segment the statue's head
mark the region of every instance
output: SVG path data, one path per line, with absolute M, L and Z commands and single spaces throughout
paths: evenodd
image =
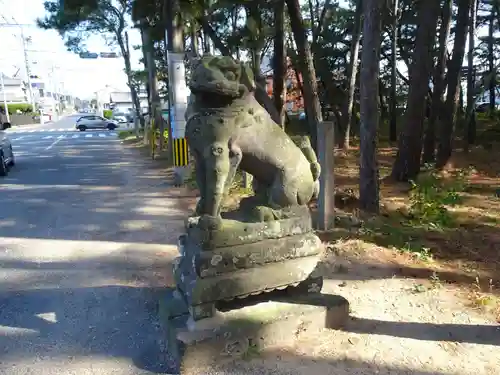
M 238 98 L 255 89 L 255 84 L 252 71 L 248 65 L 226 56 L 204 56 L 193 62 L 193 69 L 189 85 L 191 92 L 195 94 L 200 93 L 214 94 L 230 98 Z

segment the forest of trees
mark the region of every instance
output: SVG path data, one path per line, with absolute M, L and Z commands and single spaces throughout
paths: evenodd
M 303 0 L 139 0 L 48 0 L 44 5 L 50 16 L 38 22 L 41 27 L 58 30 L 65 38 L 68 47 L 76 51 L 82 48 L 88 33 L 100 33 L 117 46 L 123 56 L 125 69 L 132 94 L 137 102 L 137 85 L 142 82 L 147 84 L 151 109 L 154 115 L 160 99 L 169 95 L 161 87 L 168 87 L 167 51 L 185 52 L 188 75 L 190 58 L 205 53 L 230 55 L 237 59 L 247 57 L 256 73 L 256 97 L 276 121 L 284 126 L 293 119 L 285 114 L 286 76 L 289 68 L 295 71 L 300 92 L 304 101 L 306 120 L 304 126 L 314 140 L 318 123 L 327 117 L 334 120 L 338 147 L 344 149 L 360 145 L 360 204 L 362 209 L 377 212 L 378 206 L 377 143 L 384 141 L 398 147 L 391 177 L 397 181 L 415 180 L 424 164 L 440 169 L 446 166 L 453 152 L 467 152 L 477 141 L 476 101 L 482 96 L 489 98 L 489 116 L 496 116 L 497 65 L 498 57 L 497 34 L 500 18 L 499 0 Z M 144 69 L 138 72 L 131 69 L 129 43 L 127 31 L 132 27 L 138 28 L 141 33 Z M 273 99 L 268 96 L 262 84 L 261 67 L 263 61 L 271 61 L 273 73 Z

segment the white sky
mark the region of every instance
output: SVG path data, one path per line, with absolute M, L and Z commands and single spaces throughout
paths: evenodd
M 124 65 L 122 58 L 112 59 L 81 59 L 76 55 L 67 51 L 61 38 L 56 31 L 47 31 L 38 29 L 35 24 L 36 17 L 44 17 L 43 0 L 0 0 L 0 24 L 5 23 L 4 17 L 12 23 L 12 16 L 20 24 L 33 25 L 24 27 L 25 36 L 32 36 L 32 43 L 28 47 L 32 73 L 47 77 L 52 67 L 56 68 L 54 79 L 64 84 L 64 88 L 66 92 L 83 98 L 93 96 L 93 93 L 107 85 L 121 89 L 126 89 L 126 77 L 123 71 Z M 21 68 L 21 74 L 24 78 L 24 60 L 19 27 L 6 27 L 0 25 L 0 70 L 10 76 Z M 132 46 L 140 43 L 140 34 L 135 30 L 131 30 L 129 34 L 133 68 L 139 68 L 140 51 L 133 51 Z M 110 51 L 100 36 L 93 36 L 87 43 L 88 51 L 93 52 L 103 52 Z

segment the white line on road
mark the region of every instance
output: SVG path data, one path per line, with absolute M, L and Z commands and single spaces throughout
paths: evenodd
M 45 137 L 41 138 L 43 139 L 50 139 L 53 137 L 51 136 L 47 136 Z
M 92 134 L 88 134 L 84 136 L 87 138 L 89 138 L 93 136 Z
M 65 137 L 65 135 L 60 135 L 56 138 L 60 139 L 64 139 Z
M 45 149 L 45 150 L 49 150 L 50 149 L 62 140 L 63 138 L 58 137 L 52 144 Z
M 57 129 L 48 129 L 48 131 L 52 132 L 57 131 Z
M 97 135 L 100 137 L 106 137 L 106 134 L 103 134 L 101 133 Z
M 60 128 L 57 130 L 62 131 L 64 131 L 68 129 Z
M 24 136 L 20 136 L 22 137 L 13 138 L 12 141 L 17 141 L 22 139 L 26 137 Z
M 73 139 L 78 138 L 81 136 L 77 134 L 73 135 L 71 138 Z
M 32 133 L 39 131 L 37 130 L 31 130 L 27 132 Z

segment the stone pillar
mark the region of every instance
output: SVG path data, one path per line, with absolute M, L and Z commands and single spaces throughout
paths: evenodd
M 320 192 L 318 202 L 317 229 L 322 230 L 328 230 L 333 228 L 335 219 L 334 198 L 335 191 L 334 190 L 334 123 L 332 122 L 323 121 L 319 123 L 318 132 L 318 159 L 321 167 L 320 184 Z

